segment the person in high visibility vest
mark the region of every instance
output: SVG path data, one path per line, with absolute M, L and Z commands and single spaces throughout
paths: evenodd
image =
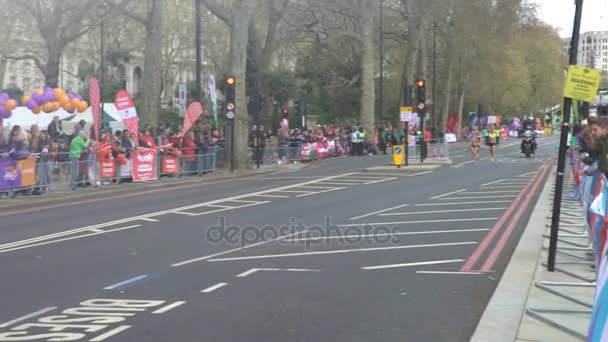
M 499 135 L 497 135 L 497 131 L 494 124 L 492 124 L 489 129 L 488 132 L 487 141 L 490 151 L 490 159 L 495 162 L 495 155 L 496 147 Z
M 360 126 L 358 126 L 357 133 L 358 154 L 360 156 L 362 156 L 364 152 L 365 146 L 365 135 L 366 137 L 365 130 Z

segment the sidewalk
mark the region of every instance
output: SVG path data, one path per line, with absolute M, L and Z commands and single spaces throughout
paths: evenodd
M 154 181 L 138 183 L 128 183 L 114 184 L 97 187 L 80 188 L 74 191 L 68 189 L 52 191 L 44 194 L 27 196 L 19 195 L 14 198 L 0 198 L 0 216 L 16 213 L 21 210 L 25 211 L 30 210 L 34 207 L 42 207 L 52 205 L 59 205 L 78 200 L 82 203 L 87 201 L 94 202 L 102 199 L 140 195 L 178 189 L 183 189 L 202 185 L 228 182 L 236 178 L 267 175 L 298 170 L 305 168 L 310 164 L 296 163 L 298 164 L 268 165 L 262 165 L 259 170 L 255 168 L 248 170 L 238 170 L 232 173 L 226 170 L 217 170 L 213 174 L 200 177 L 186 177 L 164 178 Z
M 583 305 L 592 303 L 595 287 L 593 282 L 595 273 L 586 259 L 585 251 L 567 251 L 574 257 L 558 254 L 555 272 L 548 272 L 546 268 L 548 239 L 543 237 L 549 230 L 553 187 L 555 176 L 554 172 L 548 178 L 524 233 L 495 292 L 484 313 L 471 340 L 475 342 L 525 342 L 559 342 L 582 341 L 587 332 L 590 313 L 590 307 Z M 574 227 L 578 227 L 582 221 L 576 214 L 578 203 L 565 201 L 562 206 L 562 225 L 570 224 Z M 579 238 L 560 238 L 558 248 L 572 247 L 567 242 L 585 245 L 587 240 Z M 570 188 L 567 181 L 564 187 L 565 199 Z M 560 226 L 560 236 L 564 236 L 564 228 Z M 583 228 L 572 228 L 579 231 Z M 573 300 L 581 302 L 576 304 Z

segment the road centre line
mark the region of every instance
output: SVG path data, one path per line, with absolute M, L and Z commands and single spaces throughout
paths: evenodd
M 449 230 L 428 231 L 406 232 L 385 233 L 369 234 L 355 234 L 340 236 L 324 236 L 301 238 L 290 239 L 284 240 L 289 242 L 308 241 L 329 240 L 338 239 L 361 238 L 375 237 L 392 236 L 415 235 L 429 235 L 434 234 L 455 233 L 478 232 L 487 231 L 491 228 L 480 228 L 478 229 L 471 229 Z
M 411 263 L 395 264 L 386 265 L 372 266 L 361 267 L 362 269 L 367 270 L 375 270 L 386 269 L 397 268 L 417 266 L 435 265 L 442 264 L 455 263 L 464 262 L 464 259 L 454 259 L 450 260 L 440 260 L 436 261 L 418 262 Z
M 468 192 L 462 193 L 462 195 L 473 194 L 485 194 L 504 193 L 517 193 L 520 191 L 518 190 L 487 190 L 489 191 L 477 192 Z
M 417 207 L 426 206 L 437 206 L 456 205 L 460 205 L 477 204 L 498 203 L 510 203 L 513 201 L 507 200 L 498 200 L 496 201 L 483 201 L 463 202 L 442 203 L 418 204 L 413 205 Z
M 57 309 L 57 307 L 48 307 L 39 310 L 32 313 L 21 316 L 9 321 L 2 324 L 0 324 L 0 328 L 5 328 L 19 322 L 38 316 L 51 311 Z
M 146 217 L 140 217 L 139 220 L 141 220 L 151 222 L 159 222 L 159 220 Z
M 450 200 L 469 199 L 483 199 L 502 198 L 508 198 L 517 197 L 514 195 L 498 195 L 494 196 L 478 196 L 458 197 L 442 198 L 439 200 Z
M 124 331 L 132 327 L 128 325 L 123 325 L 109 331 L 90 340 L 92 342 L 99 342 L 107 339 Z
M 499 183 L 507 179 L 502 179 L 500 180 L 499 180 L 483 184 L 480 186 L 485 186 L 494 184 Z
M 214 291 L 227 285 L 229 284 L 227 283 L 219 283 L 217 284 L 212 286 L 201 291 L 201 293 L 210 293 Z
M 468 189 L 462 189 L 460 190 L 459 190 L 451 192 L 437 196 L 430 198 L 432 200 L 438 199 L 451 195 L 460 193 L 465 191 Z
M 137 276 L 118 283 L 102 288 L 105 290 L 113 290 L 125 287 L 138 281 L 145 279 L 149 277 L 149 276 L 145 274 L 143 275 Z
M 403 204 L 401 205 L 400 205 L 376 211 L 363 215 L 351 218 L 348 220 L 355 220 L 382 213 L 384 212 L 409 206 L 409 204 Z
M 186 303 L 185 301 L 178 301 L 171 304 L 152 312 L 152 314 L 163 314 L 180 306 Z
M 210 259 L 209 262 L 217 262 L 234 261 L 263 259 L 278 258 L 296 256 L 327 255 L 325 254 L 339 254 L 359 252 L 368 252 L 388 250 L 424 248 L 454 246 L 471 245 L 479 243 L 471 240 L 467 242 L 457 242 L 451 243 L 431 244 L 417 245 L 397 246 L 381 247 L 365 248 L 349 249 L 325 251 L 320 251 L 296 253 L 275 254 L 267 255 L 247 256 L 230 258 Z
M 410 177 L 422 175 L 431 173 L 434 171 L 423 171 L 425 172 L 421 172 L 408 175 L 408 177 Z
M 186 215 L 189 216 L 193 217 L 205 215 L 220 212 L 236 209 L 240 209 L 248 207 L 260 205 L 268 203 L 270 203 L 270 201 L 262 201 L 258 202 L 253 202 L 249 204 L 239 206 L 235 207 L 231 207 L 220 209 L 202 212 L 203 213 L 178 212 L 174 212 L 174 214 Z
M 483 211 L 487 211 L 502 210 L 508 209 L 508 207 L 501 207 L 499 208 L 483 208 L 461 209 L 445 210 L 437 211 L 433 211 L 413 212 L 391 213 L 385 213 L 379 215 L 381 216 L 392 216 L 407 215 L 430 214 L 446 213 L 457 212 Z
M 98 230 L 101 232 L 92 232 L 88 234 L 84 234 L 76 236 L 54 240 L 50 238 L 41 237 L 35 241 L 29 241 L 26 243 L 21 243 L 17 242 L 12 244 L 12 246 L 8 246 L 4 245 L 0 246 L 0 254 L 3 253 L 14 251 L 22 249 L 40 246 L 50 244 L 66 241 L 88 237 L 92 236 L 105 234 L 117 231 L 130 229 L 134 228 L 141 227 L 141 225 L 133 225 L 131 226 L 123 227 L 110 230 Z M 62 235 L 62 236 L 71 235 L 71 234 Z M 51 241 L 44 241 L 49 240 Z M 42 241 L 44 242 L 37 242 Z
M 183 261 L 178 263 L 172 264 L 171 267 L 181 267 L 193 263 L 206 260 L 220 256 L 228 254 L 242 250 L 259 246 L 273 242 L 282 240 L 300 234 L 308 232 L 306 230 L 301 231 L 282 236 L 277 238 L 264 241 L 225 251 L 205 256 L 188 260 Z
M 367 223 L 369 222 L 350 224 L 342 224 L 336 226 L 338 227 L 351 227 L 368 226 L 391 225 L 408 224 L 431 223 L 454 222 L 478 221 L 489 221 L 499 219 L 494 217 L 489 218 L 476 218 L 454 219 L 435 220 L 413 221 L 405 221 L 389 222 Z

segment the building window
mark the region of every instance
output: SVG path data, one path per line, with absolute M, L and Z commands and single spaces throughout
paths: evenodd
M 17 86 L 16 83 L 17 81 L 16 76 L 12 76 L 10 77 L 9 86 L 13 88 Z
M 31 79 L 29 77 L 25 77 L 24 79 L 23 77 L 23 85 L 22 90 L 25 92 L 29 92 L 31 85 Z

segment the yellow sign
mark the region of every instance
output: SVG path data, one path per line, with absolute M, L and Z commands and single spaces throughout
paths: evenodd
M 566 83 L 564 90 L 564 97 L 587 102 L 593 102 L 598 92 L 599 86 L 601 79 L 601 72 L 602 71 L 583 67 L 570 65 L 568 73 Z
M 393 146 L 393 162 L 395 166 L 399 167 L 405 164 L 405 146 L 403 145 L 397 145 Z

